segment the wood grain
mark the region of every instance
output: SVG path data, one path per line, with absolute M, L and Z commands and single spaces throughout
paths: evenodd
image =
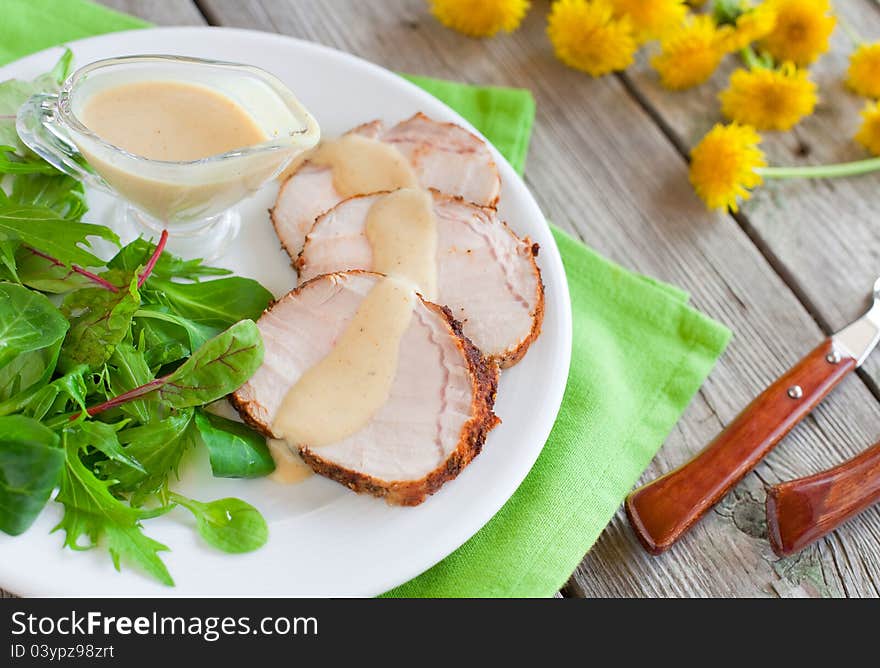
M 834 468 L 806 477 L 772 486 L 768 489 L 766 505 L 769 539 L 775 553 L 782 556 L 793 554 L 838 528 L 843 523 L 880 501 L 880 442 L 871 448 Z
M 670 281 L 692 291 L 694 305 L 735 330 L 731 346 L 644 478 L 649 481 L 695 454 L 758 393 L 825 335 L 748 235 L 728 216 L 707 213 L 688 187 L 684 159 L 626 83 L 612 77 L 595 80 L 563 67 L 554 59 L 544 33 L 547 2 L 536 2 L 520 31 L 490 40 L 471 40 L 439 26 L 420 0 L 376 2 L 297 0 L 199 0 L 210 20 L 221 24 L 276 31 L 334 46 L 393 69 L 478 83 L 519 86 L 531 89 L 537 99 L 538 117 L 525 178 L 548 217 L 624 265 Z M 878 405 L 862 381 L 851 377 L 703 522 L 676 549 L 657 559 L 648 558 L 619 513 L 566 587 L 568 596 L 626 595 L 727 596 L 877 595 L 880 573 L 877 542 L 880 518 L 873 510 L 861 516 L 845 531 L 797 560 L 777 560 L 768 546 L 763 515 L 763 480 L 776 481 L 831 466 L 877 438 L 880 428 Z M 852 296 L 857 313 L 871 283 Z
M 694 458 L 674 470 L 634 491 L 624 503 L 627 516 L 638 538 L 648 552 L 657 555 L 669 549 L 682 535 L 750 472 L 784 436 L 824 399 L 856 366 L 856 359 L 836 352 L 834 342 L 829 338 L 815 348 L 751 402 L 711 443 Z

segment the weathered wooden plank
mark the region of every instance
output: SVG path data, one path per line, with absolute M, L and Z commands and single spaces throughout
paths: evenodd
M 547 215 L 613 259 L 691 290 L 696 307 L 730 325 L 737 334 L 727 353 L 645 477 L 667 470 L 697 451 L 765 385 L 819 341 L 821 330 L 751 241 L 728 216 L 706 213 L 690 191 L 683 160 L 618 80 L 610 78 L 595 81 L 555 62 L 544 34 L 544 3 L 538 3 L 519 32 L 488 41 L 471 40 L 438 26 L 419 0 L 372 3 L 307 0 L 201 0 L 200 5 L 214 23 L 277 31 L 335 46 L 393 69 L 474 82 L 528 87 L 538 100 L 538 118 L 526 179 Z M 863 382 L 852 377 L 706 521 L 674 551 L 656 560 L 645 557 L 619 515 L 576 573 L 566 592 L 576 595 L 877 595 L 880 561 L 876 557 L 877 513 L 867 514 L 801 558 L 777 563 L 761 536 L 762 479 L 773 481 L 827 467 L 876 438 L 880 409 Z
M 122 12 L 138 16 L 157 25 L 165 26 L 182 25 L 205 25 L 205 20 L 192 0 L 98 0 L 103 4 Z

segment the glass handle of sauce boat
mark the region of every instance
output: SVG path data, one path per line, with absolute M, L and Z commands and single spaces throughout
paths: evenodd
M 104 180 L 92 171 L 59 120 L 57 110 L 58 96 L 53 94 L 39 94 L 31 97 L 19 110 L 16 121 L 17 132 L 22 141 L 33 151 L 58 170 L 89 185 L 109 192 L 113 192 Z

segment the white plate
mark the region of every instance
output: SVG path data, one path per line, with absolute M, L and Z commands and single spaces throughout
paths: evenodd
M 185 467 L 178 488 L 198 500 L 237 495 L 259 508 L 269 521 L 271 538 L 263 549 L 247 555 L 224 555 L 202 544 L 182 510 L 146 523 L 146 533 L 172 548 L 162 555 L 177 585 L 174 589 L 160 585 L 127 565 L 117 574 L 104 547 L 84 553 L 62 549 L 63 533 L 49 533 L 60 517 L 60 505 L 51 503 L 25 535 L 13 539 L 0 532 L 0 586 L 23 595 L 159 596 L 177 595 L 198 596 L 373 596 L 409 580 L 450 554 L 481 528 L 506 502 L 535 463 L 557 415 L 565 386 L 571 354 L 571 312 L 566 280 L 557 247 L 534 199 L 509 164 L 496 152 L 503 185 L 499 210 L 515 231 L 541 244 L 539 262 L 546 287 L 546 311 L 543 333 L 522 362 L 502 374 L 496 410 L 504 423 L 491 433 L 480 456 L 458 477 L 417 508 L 390 507 L 380 500 L 358 495 L 317 475 L 298 485 L 284 486 L 265 480 L 250 481 L 211 479 L 206 456 L 197 452 Z M 441 102 L 390 72 L 352 56 L 325 47 L 273 34 L 218 28 L 165 28 L 110 34 L 71 43 L 77 67 L 102 58 L 130 54 L 165 53 L 242 62 L 262 67 L 285 81 L 317 118 L 326 136 L 334 136 L 362 122 L 379 117 L 392 124 L 420 110 L 434 118 L 471 126 Z M 244 204 L 245 227 L 234 249 L 217 263 L 258 280 L 279 296 L 295 285 L 295 277 L 265 214 L 276 193 L 271 187 Z M 0 79 L 31 78 L 50 69 L 61 52 L 56 47 L 0 68 Z M 88 220 L 98 220 L 108 209 L 106 200 L 94 194 Z

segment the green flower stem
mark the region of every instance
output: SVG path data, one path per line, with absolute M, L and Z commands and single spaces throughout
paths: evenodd
M 796 167 L 766 167 L 756 168 L 755 172 L 764 178 L 773 179 L 806 178 L 831 178 L 861 175 L 873 172 L 880 171 L 880 157 L 839 164 Z
M 764 68 L 768 69 L 773 67 L 773 62 L 769 55 L 765 53 L 760 56 L 756 53 L 752 46 L 749 45 L 740 50 L 740 56 L 748 68 L 753 70 L 755 69 Z

